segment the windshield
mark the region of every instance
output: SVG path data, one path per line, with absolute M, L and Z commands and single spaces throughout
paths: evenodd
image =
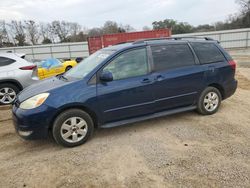
M 56 59 L 50 58 L 52 59 L 47 59 L 35 62 L 35 64 L 36 64 L 38 68 L 43 68 L 48 69 L 56 67 L 58 67 L 62 66 L 61 62 L 57 59 Z
M 64 74 L 64 77 L 69 78 L 81 79 L 83 78 L 97 67 L 101 62 L 109 57 L 114 51 L 101 50 L 91 55 L 87 58 L 82 61 L 75 67 L 70 70 Z

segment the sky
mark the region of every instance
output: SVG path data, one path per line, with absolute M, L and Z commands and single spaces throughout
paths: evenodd
M 138 30 L 141 30 L 143 26 L 152 26 L 152 22 L 167 19 L 174 19 L 179 21 L 186 22 L 196 26 L 200 24 L 211 24 L 220 21 L 224 21 L 231 14 L 236 14 L 240 7 L 235 2 L 235 0 L 1 0 L 0 5 L 0 20 L 4 20 L 8 21 L 13 20 L 20 20 L 31 19 L 40 22 L 50 22 L 54 20 L 62 20 L 76 22 L 88 28 L 99 27 L 103 25 L 105 21 L 110 20 L 124 25 L 128 24 Z

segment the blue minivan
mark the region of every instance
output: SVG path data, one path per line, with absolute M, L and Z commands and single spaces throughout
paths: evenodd
M 235 75 L 236 64 L 226 51 L 220 46 L 218 42 L 209 38 L 167 38 L 163 39 L 151 39 L 116 45 L 98 51 L 82 61 L 79 65 L 64 74 L 40 82 L 35 85 L 29 87 L 19 94 L 13 106 L 13 120 L 17 133 L 25 139 L 39 139 L 47 137 L 50 131 L 56 142 L 64 146 L 69 147 L 80 145 L 88 140 L 96 128 L 108 128 L 186 111 L 195 110 L 204 115 L 211 115 L 217 112 L 222 100 L 226 99 L 235 93 L 237 86 Z

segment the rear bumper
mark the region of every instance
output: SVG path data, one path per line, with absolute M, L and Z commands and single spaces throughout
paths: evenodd
M 19 75 L 18 73 L 18 78 L 17 80 L 19 81 L 23 88 L 25 88 L 31 85 L 35 84 L 39 82 L 39 78 L 38 78 L 37 74 L 34 73 L 34 71 L 28 70 L 22 70 L 22 71 Z
M 224 93 L 224 99 L 226 99 L 230 97 L 236 92 L 238 84 L 238 81 L 236 80 L 231 81 L 233 82 L 229 82 L 231 83 L 226 85 L 228 86 L 224 88 L 225 92 Z
M 21 81 L 21 83 L 23 87 L 24 88 L 25 88 L 34 84 L 38 83 L 40 80 L 38 77 L 32 77 L 28 78 L 24 80 Z

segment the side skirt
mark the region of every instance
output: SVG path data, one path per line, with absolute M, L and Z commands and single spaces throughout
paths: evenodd
M 125 125 L 133 123 L 142 121 L 151 119 L 160 117 L 174 114 L 189 111 L 191 111 L 197 108 L 196 106 L 188 106 L 190 107 L 185 107 L 172 110 L 169 110 L 152 114 L 150 115 L 138 117 L 125 120 L 117 121 L 118 122 L 113 122 L 98 126 L 101 128 L 110 128 Z

